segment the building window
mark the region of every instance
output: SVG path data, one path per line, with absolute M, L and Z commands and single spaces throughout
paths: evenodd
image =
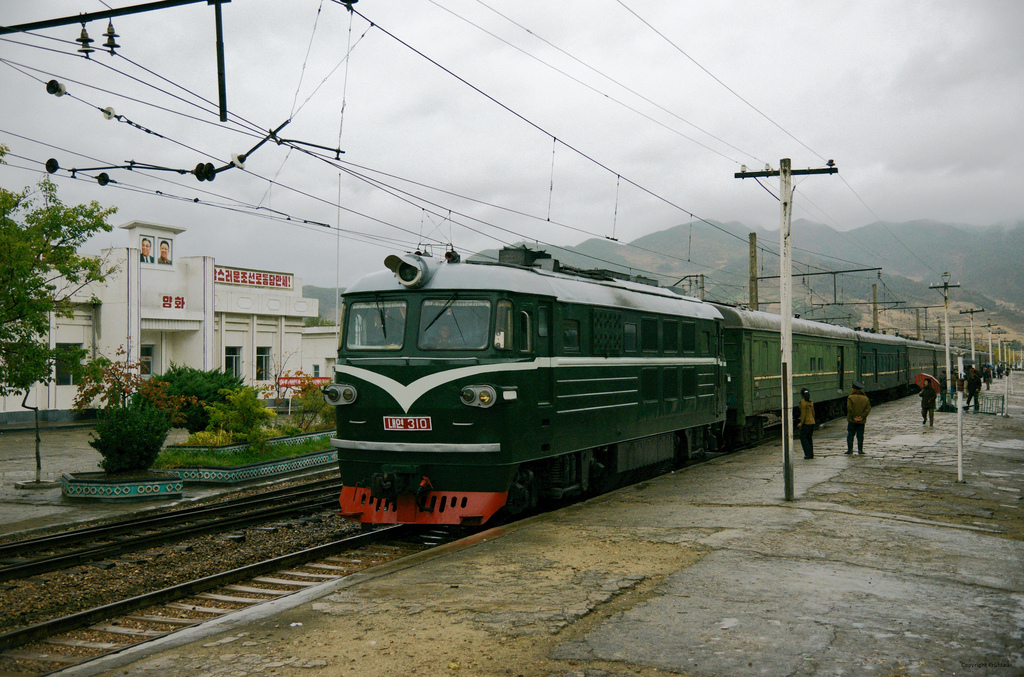
M 75 385 L 75 372 L 78 365 L 73 361 L 62 356 L 57 358 L 56 365 L 55 385 Z M 63 343 L 57 343 L 56 347 L 58 351 L 75 350 L 81 350 L 81 344 Z
M 270 380 L 272 371 L 271 358 L 271 346 L 256 347 L 256 381 Z
M 144 376 L 151 376 L 153 372 L 152 367 L 154 352 L 154 345 L 142 345 L 140 348 L 139 364 L 140 370 L 140 375 Z
M 239 346 L 225 346 L 224 367 L 224 372 L 237 377 L 241 377 L 242 373 L 241 366 L 241 354 L 242 348 Z
M 320 376 L 320 365 L 315 363 L 312 367 L 312 375 L 314 378 Z

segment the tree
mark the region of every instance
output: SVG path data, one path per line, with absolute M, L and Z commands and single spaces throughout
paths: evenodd
M 34 193 L 27 187 L 19 193 L 0 188 L 0 396 L 24 394 L 34 383 L 45 383 L 51 380 L 56 361 L 61 359 L 70 364 L 77 363 L 83 355 L 50 348 L 46 339 L 51 313 L 59 317 L 72 317 L 73 311 L 72 296 L 90 283 L 102 281 L 108 272 L 101 260 L 78 254 L 77 249 L 92 235 L 112 230 L 106 220 L 117 208 L 102 208 L 97 202 L 69 207 L 59 201 L 55 184 L 44 178 Z M 0 159 L 6 149 L 0 146 Z
M 35 193 L 28 188 L 16 193 L 0 187 L 0 397 L 24 394 L 23 406 L 35 412 L 36 432 L 36 482 L 40 483 L 41 463 L 39 448 L 38 408 L 27 405 L 29 391 L 33 384 L 51 382 L 58 359 L 75 366 L 86 353 L 81 350 L 50 348 L 46 338 L 51 314 L 69 318 L 73 313 L 72 296 L 91 282 L 102 282 L 107 273 L 101 260 L 79 255 L 77 249 L 93 234 L 112 230 L 106 220 L 117 208 L 102 208 L 95 200 L 88 205 L 67 207 L 58 199 L 56 186 L 44 177 Z M 7 149 L 0 144 L 0 164 Z

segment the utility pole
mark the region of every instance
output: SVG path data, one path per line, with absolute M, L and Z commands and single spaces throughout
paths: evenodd
M 758 303 L 757 253 L 756 233 L 752 232 L 749 235 L 749 305 L 750 309 L 755 311 L 759 310 Z
M 990 364 L 995 365 L 995 362 L 993 361 L 992 340 L 992 327 L 996 326 L 991 323 L 987 323 L 983 328 L 988 328 L 988 359 L 987 363 Z
M 958 314 L 970 314 L 970 336 L 971 358 L 976 363 L 974 332 L 974 314 L 980 312 L 985 312 L 985 308 L 977 309 L 972 308 L 968 310 L 963 310 Z
M 793 394 L 792 377 L 792 253 L 791 232 L 792 210 L 792 175 L 831 174 L 838 172 L 835 162 L 829 159 L 825 168 L 800 170 L 792 170 L 790 158 L 780 159 L 780 170 L 774 171 L 768 167 L 762 172 L 747 172 L 745 166 L 741 166 L 741 172 L 734 174 L 734 178 L 746 178 L 778 176 L 780 180 L 780 294 L 782 307 L 781 314 L 781 407 L 785 501 L 793 500 L 794 496 L 791 454 L 793 419 L 792 398 Z
M 921 317 L 920 308 L 916 309 L 916 340 L 920 341 L 922 340 Z
M 944 299 L 944 318 L 943 325 L 945 329 L 945 366 L 948 383 L 953 383 L 953 374 L 952 365 L 950 359 L 950 341 L 948 311 L 948 294 L 950 288 L 959 288 L 960 284 L 952 285 L 949 284 L 950 273 L 944 272 L 942 275 L 943 283 L 940 285 L 935 285 L 928 287 L 931 289 L 941 289 Z
M 872 285 L 872 330 L 875 334 L 879 331 L 878 314 L 877 282 Z

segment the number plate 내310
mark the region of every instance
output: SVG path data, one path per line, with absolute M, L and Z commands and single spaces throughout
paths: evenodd
M 384 425 L 384 430 L 407 431 L 428 431 L 432 430 L 431 417 L 383 417 Z

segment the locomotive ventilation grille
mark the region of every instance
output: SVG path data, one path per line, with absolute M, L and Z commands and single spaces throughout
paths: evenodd
M 432 494 L 427 501 L 423 509 L 417 506 L 417 512 L 436 512 L 442 514 L 448 509 L 460 508 L 465 509 L 468 504 L 468 496 L 459 494 Z M 375 512 L 395 512 L 397 509 L 393 502 L 384 498 L 372 499 L 368 491 L 360 493 L 360 506 L 368 505 Z

